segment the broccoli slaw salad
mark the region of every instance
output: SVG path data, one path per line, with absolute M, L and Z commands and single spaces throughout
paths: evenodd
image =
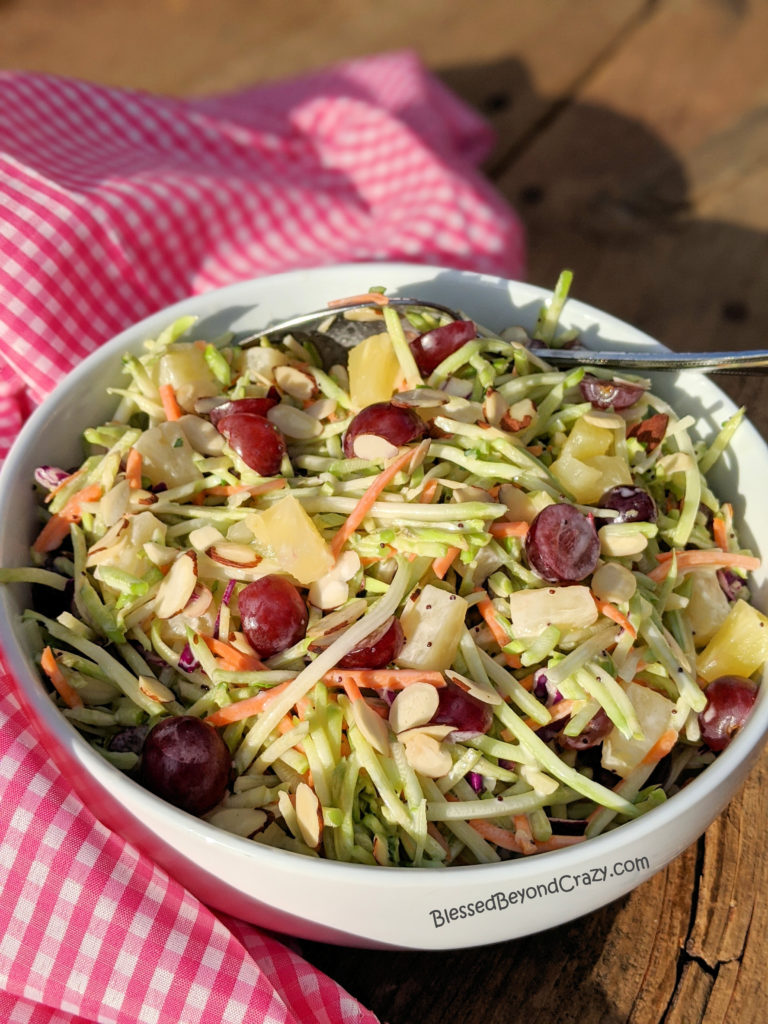
M 110 421 L 85 429 L 82 465 L 37 469 L 41 521 L 27 566 L 0 569 L 0 583 L 33 585 L 34 603 L 22 620 L 53 702 L 102 757 L 161 797 L 220 828 L 272 847 L 346 862 L 423 867 L 486 863 L 570 847 L 634 819 L 667 800 L 716 758 L 751 713 L 768 650 L 768 619 L 750 603 L 749 576 L 760 560 L 740 545 L 730 504 L 714 494 L 706 477 L 739 428 L 741 409 L 713 437 L 696 440 L 693 417 L 679 414 L 642 379 L 599 370 L 554 370 L 538 351 L 579 341 L 557 324 L 571 278 L 564 273 L 530 336 L 517 326 L 496 334 L 425 306 L 391 307 L 383 287 L 360 297 L 368 332 L 341 363 L 325 366 L 321 341 L 299 334 L 240 347 L 234 337 L 199 338 L 193 317 L 181 317 L 123 361 L 124 379 L 109 390 L 117 405 Z

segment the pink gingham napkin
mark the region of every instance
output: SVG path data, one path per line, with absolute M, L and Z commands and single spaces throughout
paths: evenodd
M 227 96 L 182 101 L 36 74 L 0 72 L 0 460 L 29 412 L 67 372 L 105 340 L 140 318 L 192 293 L 271 272 L 351 260 L 403 259 L 520 277 L 524 242 L 515 216 L 476 168 L 491 143 L 489 129 L 406 52 L 349 62 L 316 74 Z M 99 823 L 72 793 L 31 736 L 7 676 L 0 674 L 0 1020 L 13 1024 L 352 1024 L 375 1024 L 375 1016 L 279 941 L 242 922 L 214 914 L 132 847 Z

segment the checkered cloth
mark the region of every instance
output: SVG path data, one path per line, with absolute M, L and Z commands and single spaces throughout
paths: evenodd
M 28 413 L 66 373 L 105 340 L 138 319 L 191 293 L 271 272 L 350 260 L 402 259 L 521 277 L 523 242 L 518 220 L 475 168 L 491 142 L 487 127 L 425 71 L 411 54 L 399 53 L 347 63 L 307 77 L 223 97 L 181 100 L 117 90 L 50 76 L 0 71 L 0 459 Z M 214 914 L 133 848 L 101 825 L 70 791 L 30 734 L 7 677 L 0 674 L 0 1020 L 13 1024 L 199 1024 L 375 1023 L 375 1018 L 343 990 L 279 942 L 242 922 Z

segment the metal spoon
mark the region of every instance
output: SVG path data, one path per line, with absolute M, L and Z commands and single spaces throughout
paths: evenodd
M 598 350 L 581 347 L 554 349 L 535 347 L 534 353 L 552 365 L 560 367 L 585 366 L 633 371 L 676 370 L 688 369 L 706 373 L 753 374 L 768 374 L 768 350 L 709 352 L 674 352 L 651 350 L 642 351 Z M 376 302 L 358 302 L 304 313 L 272 325 L 248 336 L 239 343 L 242 348 L 258 344 L 261 338 L 277 338 L 289 334 L 306 336 L 320 341 L 323 361 L 328 365 L 343 361 L 346 351 L 368 335 L 381 330 L 381 321 L 362 321 L 345 319 L 344 314 L 369 308 L 381 308 Z M 389 297 L 387 305 L 397 308 L 407 307 L 446 315 L 455 320 L 466 319 L 461 313 L 439 303 L 411 298 Z M 479 334 L 489 335 L 493 333 L 478 326 Z M 332 322 L 321 331 L 316 329 L 332 318 Z

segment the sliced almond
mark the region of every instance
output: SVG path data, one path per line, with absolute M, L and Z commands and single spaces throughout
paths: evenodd
M 322 398 L 303 409 L 306 414 L 318 420 L 324 420 L 329 418 L 336 410 L 337 404 L 332 398 Z
M 494 426 L 498 427 L 503 417 L 507 412 L 509 407 L 507 402 L 499 392 L 493 389 L 489 389 L 486 393 L 485 399 L 483 403 L 483 409 L 486 420 Z
M 531 423 L 536 413 L 536 407 L 532 400 L 528 398 L 524 398 L 512 404 L 508 409 L 502 418 L 503 425 L 509 430 L 515 432 L 523 429 Z
M 158 502 L 158 495 L 141 488 L 130 490 L 129 503 L 129 509 L 141 508 L 145 508 Z
M 387 844 L 380 835 L 376 834 L 373 840 L 373 855 L 376 862 L 382 866 L 391 866 L 392 864 Z
M 359 699 L 352 702 L 351 707 L 352 716 L 355 724 L 369 744 L 379 753 L 386 755 L 389 751 L 389 729 L 386 721 L 377 714 L 364 699 Z
M 581 418 L 587 423 L 593 426 L 605 429 L 617 429 L 626 427 L 626 421 L 617 413 L 606 410 L 595 409 L 593 408 L 585 413 Z
M 197 551 L 205 551 L 214 544 L 222 542 L 222 535 L 218 529 L 212 525 L 208 525 L 192 530 L 188 536 L 189 542 Z
M 299 440 L 307 440 L 317 436 L 322 432 L 322 426 L 317 419 L 303 411 L 285 403 L 280 403 L 269 410 L 266 417 L 287 437 Z
M 319 846 L 322 834 L 322 814 L 319 801 L 313 789 L 302 781 L 297 787 L 295 807 L 298 824 L 303 840 L 311 849 L 315 849 Z
M 211 605 L 213 599 L 213 595 L 209 588 L 198 582 L 189 600 L 183 610 L 183 614 L 190 618 L 198 618 L 205 614 Z
M 437 711 L 439 703 L 438 693 L 435 687 L 427 683 L 414 683 L 399 692 L 395 698 L 389 712 L 389 723 L 394 732 L 399 733 L 428 723 Z
M 307 630 L 307 636 L 318 637 L 330 634 L 355 622 L 366 612 L 368 605 L 364 598 L 356 598 L 342 608 L 322 618 Z
M 319 580 L 313 582 L 309 587 L 308 596 L 309 601 L 313 606 L 322 610 L 330 610 L 335 609 L 346 603 L 349 597 L 349 587 L 347 582 L 330 575 L 326 575 Z
M 519 770 L 522 777 L 533 789 L 536 792 L 543 795 L 549 795 L 555 792 L 558 788 L 558 782 L 550 776 L 530 765 L 522 765 Z
M 150 541 L 143 544 L 143 550 L 149 561 L 156 566 L 161 567 L 170 564 L 178 555 L 178 549 L 154 542 Z
M 297 838 L 301 838 L 301 834 L 296 813 L 294 802 L 286 791 L 282 790 L 278 794 L 278 810 L 292 834 Z
M 111 527 L 102 537 L 99 542 L 88 551 L 87 567 L 98 565 L 110 560 L 113 549 L 124 541 L 126 532 L 129 528 L 130 524 L 127 517 L 123 517 Z
M 451 376 L 446 382 L 442 390 L 446 394 L 450 396 L 458 396 L 466 398 L 473 392 L 473 381 Z
M 221 808 L 206 816 L 206 820 L 211 824 L 228 832 L 245 838 L 261 830 L 267 821 L 267 815 L 264 810 L 248 808 Z
M 629 601 L 636 591 L 637 581 L 632 571 L 625 566 L 614 562 L 608 562 L 598 567 L 592 576 L 591 587 L 593 592 L 599 599 L 619 604 Z
M 277 386 L 281 391 L 303 402 L 311 400 L 317 393 L 317 386 L 313 377 L 292 365 L 275 366 L 274 373 L 274 379 Z
M 447 404 L 450 399 L 449 395 L 440 390 L 425 387 L 409 391 L 400 392 L 395 395 L 393 399 L 393 404 L 405 405 L 414 408 L 434 408 Z
M 154 601 L 154 614 L 161 619 L 168 619 L 178 614 L 185 608 L 197 584 L 197 568 L 196 557 L 193 552 L 183 552 L 173 563 L 168 573 L 160 584 Z
M 359 434 L 353 440 L 353 453 L 356 458 L 373 461 L 380 461 L 393 458 L 398 454 L 399 449 L 385 438 L 375 434 Z
M 406 744 L 418 735 L 423 735 L 428 736 L 438 741 L 445 739 L 454 732 L 458 731 L 455 725 L 445 724 L 438 725 L 422 725 L 399 733 L 397 738 L 401 743 Z
M 501 696 L 497 693 L 489 683 L 479 682 L 454 671 L 446 671 L 446 677 L 472 696 L 490 705 L 498 705 L 503 703 Z
M 143 675 L 138 675 L 138 681 L 139 689 L 146 697 L 160 704 L 164 704 L 172 702 L 175 698 L 173 692 L 163 684 L 157 680 L 151 677 Z
M 130 499 L 130 484 L 124 479 L 119 481 L 104 494 L 99 502 L 99 515 L 107 527 L 113 527 L 128 511 Z
M 247 545 L 223 540 L 212 545 L 207 552 L 208 556 L 214 561 L 224 565 L 245 568 L 253 568 L 261 562 L 261 557 L 254 549 Z
M 413 769 L 420 774 L 430 778 L 441 778 L 449 772 L 453 763 L 449 752 L 441 746 L 440 742 L 432 737 L 420 731 L 411 737 L 405 745 L 406 758 Z

